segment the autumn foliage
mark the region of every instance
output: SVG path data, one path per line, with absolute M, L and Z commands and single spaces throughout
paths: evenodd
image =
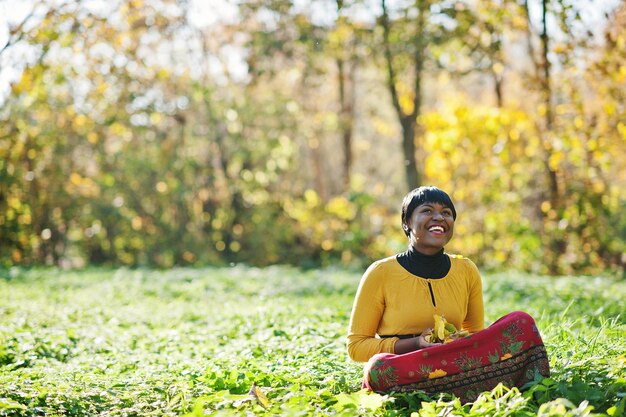
M 0 263 L 6 265 L 56 264 L 76 267 L 87 263 L 162 266 L 243 262 L 255 265 L 286 263 L 309 266 L 338 262 L 357 266 L 404 249 L 406 243 L 400 227 L 399 205 L 402 197 L 415 183 L 436 185 L 450 192 L 460 213 L 449 250 L 464 254 L 485 268 L 512 268 L 557 274 L 624 270 L 626 247 L 626 29 L 624 5 L 610 10 L 600 26 L 585 20 L 581 6 L 562 0 L 542 3 L 551 25 L 532 15 L 540 4 L 507 0 L 497 9 L 484 2 L 422 1 L 373 9 L 363 18 L 362 1 L 328 3 L 323 17 L 308 6 L 285 1 L 225 2 L 232 14 L 223 20 L 199 19 L 191 4 L 134 0 L 100 8 L 77 2 L 33 6 L 33 14 L 9 20 L 7 41 L 0 48 L 0 65 L 15 70 L 4 78 L 7 89 L 0 98 Z

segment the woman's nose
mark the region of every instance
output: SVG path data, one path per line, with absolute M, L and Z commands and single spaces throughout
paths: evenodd
M 443 219 L 443 216 L 441 212 L 437 211 L 436 210 L 433 214 L 433 218 L 436 219 Z

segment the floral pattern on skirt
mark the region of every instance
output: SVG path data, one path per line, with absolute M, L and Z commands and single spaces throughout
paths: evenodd
M 474 401 L 481 392 L 490 390 L 500 383 L 513 387 L 520 387 L 540 376 L 547 378 L 550 374 L 548 357 L 542 340 L 532 317 L 526 313 L 518 311 L 505 315 L 487 328 L 470 336 L 442 345 L 427 348 L 401 355 L 385 353 L 374 355 L 365 367 L 363 386 L 377 392 L 405 392 L 421 390 L 429 394 L 445 392 L 454 394 L 464 402 Z

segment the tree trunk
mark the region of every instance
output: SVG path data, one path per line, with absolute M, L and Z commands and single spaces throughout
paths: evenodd
M 402 120 L 402 141 L 404 160 L 404 166 L 407 185 L 408 189 L 410 190 L 419 186 L 421 182 L 421 180 L 417 166 L 416 157 L 415 134 L 416 126 L 415 119 L 409 116 L 405 116 Z
M 355 65 L 354 63 L 346 70 L 346 62 L 341 58 L 337 58 L 339 89 L 340 111 L 340 127 L 344 157 L 344 172 L 343 181 L 344 191 L 348 190 L 350 186 L 353 161 L 352 143 L 353 139 L 354 111 L 354 87 Z
M 503 106 L 503 82 L 502 77 L 497 74 L 493 73 L 494 85 L 494 89 L 496 97 L 496 105 L 500 110 Z
M 387 82 L 393 105 L 402 128 L 402 147 L 406 181 L 408 189 L 412 189 L 420 185 L 422 180 L 418 166 L 417 149 L 415 141 L 418 130 L 417 119 L 421 111 L 422 95 L 421 86 L 424 64 L 426 43 L 424 39 L 424 35 L 428 6 L 424 0 L 417 1 L 419 12 L 417 19 L 417 28 L 414 39 L 413 72 L 414 81 L 413 90 L 413 107 L 410 112 L 406 112 L 401 106 L 396 85 L 397 79 L 397 74 L 394 67 L 390 41 L 391 24 L 389 18 L 385 0 L 381 0 L 383 14 L 381 20 L 383 31 L 383 41 L 384 55 L 387 68 Z
M 544 233 L 547 238 L 547 250 L 544 258 L 550 274 L 555 275 L 559 273 L 559 260 L 566 248 L 566 242 L 558 231 L 557 223 L 562 211 L 562 204 L 557 169 L 553 167 L 550 162 L 553 156 L 552 133 L 554 126 L 554 116 L 552 104 L 551 65 L 549 58 L 549 40 L 547 18 L 548 0 L 542 0 L 542 29 L 540 37 L 541 41 L 541 88 L 543 103 L 545 110 L 543 135 L 544 161 L 548 184 L 548 199 L 550 203 L 550 210 L 544 214 L 544 224 L 549 227 L 544 227 Z
M 547 28 L 547 4 L 548 0 L 542 0 L 542 31 L 541 35 L 542 53 L 542 68 L 543 72 L 542 83 L 542 92 L 545 109 L 545 116 L 544 121 L 545 125 L 544 146 L 546 150 L 546 168 L 549 180 L 549 192 L 551 203 L 558 203 L 559 190 L 558 179 L 556 171 L 550 167 L 549 160 L 552 154 L 552 144 L 549 136 L 553 129 L 554 121 L 552 106 L 551 67 L 548 55 L 549 51 L 549 38 Z
M 355 93 L 357 60 L 354 54 L 350 52 L 352 56 L 347 61 L 343 56 L 339 56 L 336 61 L 338 72 L 339 99 L 340 109 L 340 130 L 344 157 L 343 192 L 350 190 L 351 177 L 353 162 L 353 152 L 352 148 L 355 105 Z M 344 4 L 342 0 L 336 0 L 337 11 L 337 15 L 340 16 Z M 348 51 L 353 51 L 354 41 Z

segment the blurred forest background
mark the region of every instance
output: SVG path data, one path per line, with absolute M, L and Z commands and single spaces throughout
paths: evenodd
M 253 265 L 288 263 L 304 266 L 341 264 L 359 267 L 407 247 L 399 222 L 402 195 L 417 185 L 434 184 L 450 192 L 459 213 L 454 238 L 446 249 L 472 258 L 482 268 L 507 268 L 554 274 L 624 272 L 626 251 L 626 1 L 526 0 L 249 0 L 241 1 L 141 0 L 119 1 L 90 0 L 29 2 L 3 0 L 0 11 L 0 261 L 5 266 L 49 264 L 74 267 L 95 264 L 163 267 L 243 262 Z

